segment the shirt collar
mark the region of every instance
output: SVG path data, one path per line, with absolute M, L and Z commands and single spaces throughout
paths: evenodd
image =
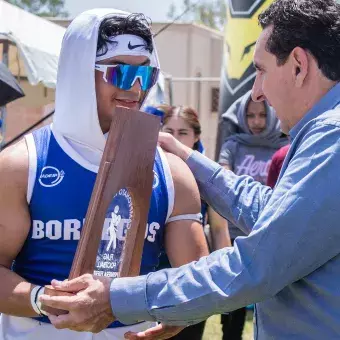
M 323 113 L 336 107 L 340 102 L 340 82 L 332 88 L 322 97 L 320 101 L 316 103 L 313 107 L 290 131 L 291 140 L 293 140 L 306 123 L 310 121 L 318 116 Z

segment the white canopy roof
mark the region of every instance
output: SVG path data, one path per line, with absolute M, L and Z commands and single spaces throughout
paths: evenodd
M 31 85 L 36 85 L 41 81 L 46 87 L 55 88 L 57 76 L 58 61 L 63 37 L 66 29 L 50 21 L 30 13 L 4 1 L 0 0 L 0 40 L 4 39 L 9 41 L 15 45 L 10 45 L 9 56 L 9 63 L 8 67 L 15 76 L 26 76 Z M 155 86 L 150 94 L 146 105 L 156 105 L 164 101 L 164 78 L 161 73 L 157 86 Z M 1 59 L 3 47 L 0 43 L 0 59 Z
M 66 29 L 47 20 L 23 10 L 4 1 L 0 0 L 0 39 L 8 40 L 15 44 L 17 48 L 11 47 L 9 57 L 9 67 L 13 74 L 17 75 L 26 76 L 31 84 L 35 85 L 41 82 L 47 87 L 54 88 L 56 83 L 57 68 L 62 39 Z M 2 48 L 0 52 L 2 55 Z

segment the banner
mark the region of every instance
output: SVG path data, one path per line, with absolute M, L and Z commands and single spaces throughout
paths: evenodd
M 253 56 L 256 42 L 261 32 L 261 28 L 258 23 L 258 15 L 271 4 L 274 0 L 227 0 L 227 19 L 225 29 L 224 51 L 221 77 L 219 107 L 219 112 L 220 116 L 228 110 L 232 103 L 252 88 L 255 76 L 255 70 L 253 66 Z M 218 159 L 219 152 L 222 144 L 227 137 L 235 132 L 235 126 L 231 126 L 224 122 L 220 119 L 218 130 L 216 149 L 216 159 Z

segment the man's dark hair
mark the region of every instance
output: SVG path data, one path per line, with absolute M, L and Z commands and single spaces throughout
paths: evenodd
M 99 28 L 97 48 L 97 52 L 100 52 L 100 55 L 104 55 L 107 51 L 107 47 L 106 44 L 111 41 L 109 39 L 118 35 L 127 34 L 135 35 L 140 37 L 146 41 L 146 48 L 151 54 L 153 50 L 151 27 L 151 20 L 144 16 L 144 14 L 139 13 L 135 13 L 125 17 L 115 16 L 109 17 L 103 20 Z
M 259 22 L 263 29 L 273 25 L 273 30 L 267 42 L 266 50 L 276 56 L 278 65 L 283 65 L 287 60 L 290 54 L 295 47 L 300 47 L 310 52 L 316 60 L 320 69 L 325 77 L 333 81 L 340 81 L 340 5 L 333 0 L 275 0 L 264 12 L 259 15 Z

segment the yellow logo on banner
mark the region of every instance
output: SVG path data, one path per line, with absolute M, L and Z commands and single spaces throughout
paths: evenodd
M 251 70 L 256 41 L 261 32 L 261 28 L 258 23 L 258 15 L 271 4 L 273 0 L 261 0 L 243 1 L 243 6 L 240 4 L 243 0 L 228 0 L 227 19 L 225 30 L 225 42 L 224 46 L 225 60 L 225 66 L 228 84 L 229 82 L 230 91 L 235 92 L 252 78 L 253 78 L 254 74 L 253 70 Z

